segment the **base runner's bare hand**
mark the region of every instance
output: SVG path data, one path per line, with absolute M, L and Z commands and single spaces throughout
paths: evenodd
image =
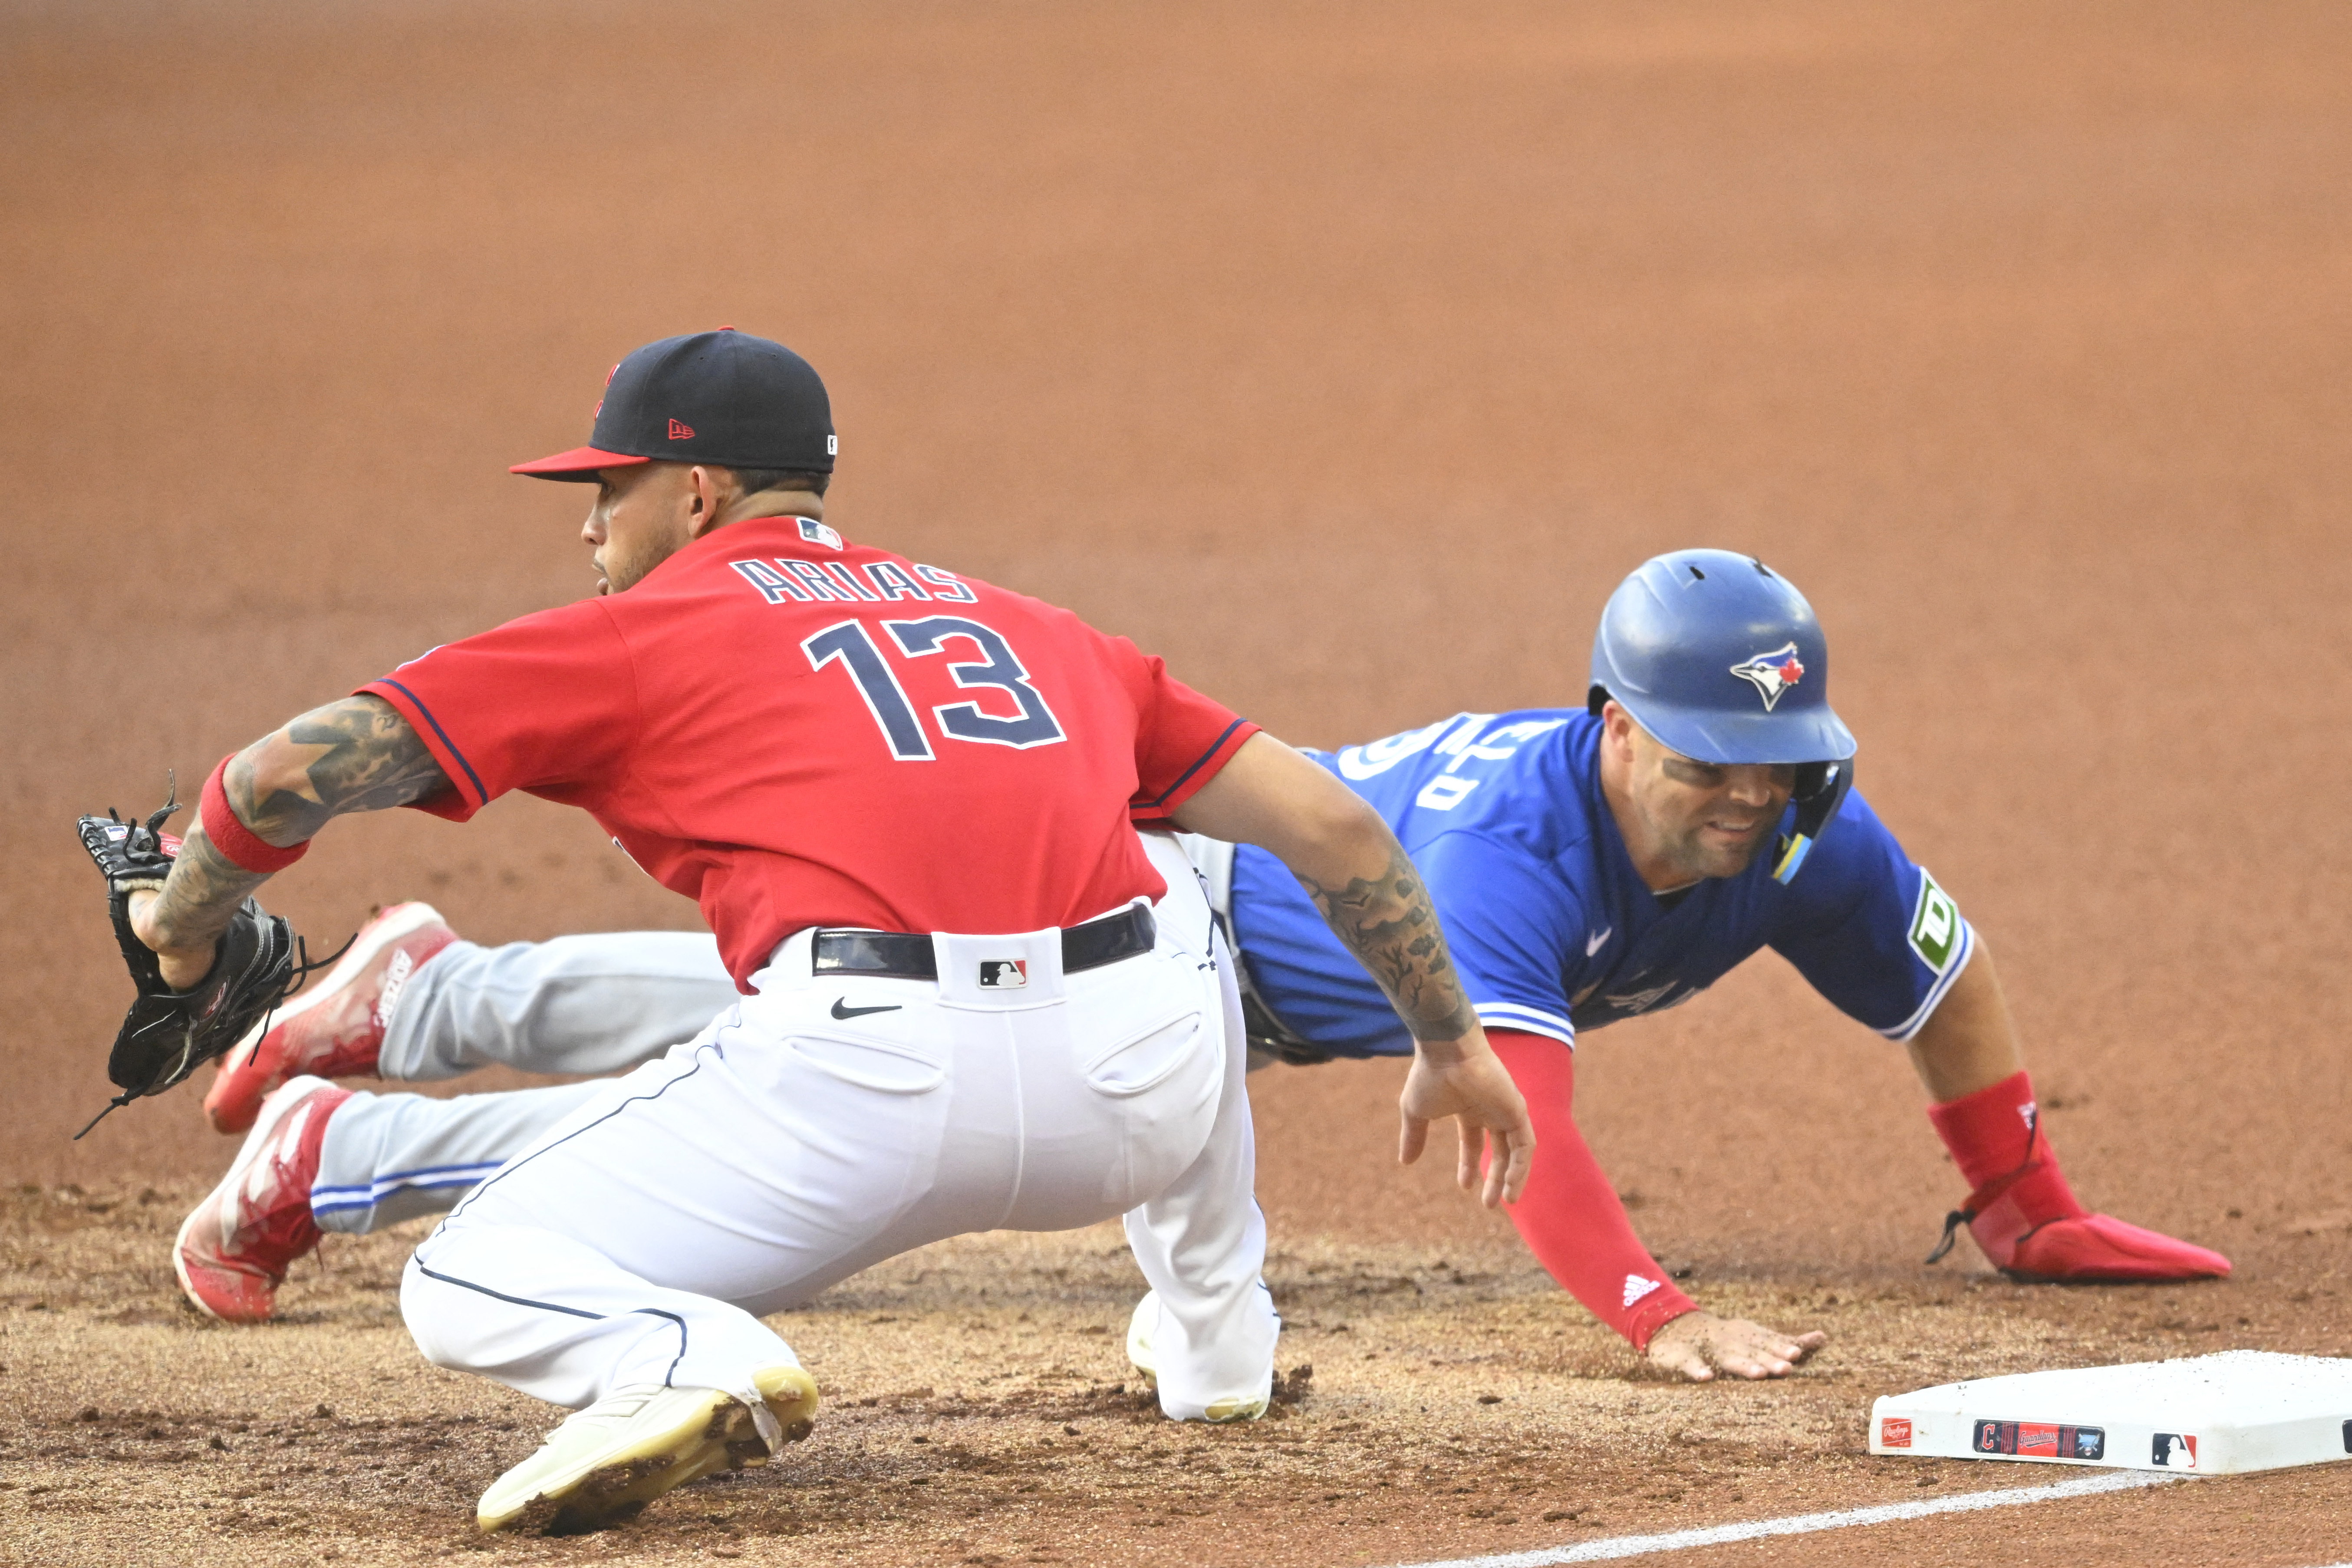
M 1703 1310 L 1694 1310 L 1670 1321 L 1651 1338 L 1645 1357 L 1654 1365 L 1693 1381 L 1710 1381 L 1717 1371 L 1752 1380 L 1789 1375 L 1794 1366 L 1826 1343 L 1826 1333 L 1817 1331 L 1792 1337 L 1747 1320 L 1727 1320 Z
M 1459 1051 L 1418 1049 L 1401 1100 L 1400 1162 L 1414 1163 L 1425 1147 L 1430 1121 L 1452 1116 L 1459 1119 L 1457 1184 L 1466 1192 L 1477 1185 L 1482 1155 L 1489 1155 L 1481 1202 L 1489 1207 L 1520 1198 L 1531 1163 L 1536 1139 L 1523 1098 L 1483 1037 L 1475 1037 L 1475 1048 Z

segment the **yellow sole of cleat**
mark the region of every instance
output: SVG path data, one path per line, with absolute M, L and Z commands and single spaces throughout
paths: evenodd
M 553 1536 L 583 1533 L 628 1519 L 658 1496 L 720 1470 L 765 1465 L 772 1456 L 759 1434 L 752 1412 L 731 1395 L 714 1390 L 701 1407 L 685 1412 L 674 1426 L 611 1456 L 569 1485 L 536 1495 L 521 1505 L 497 1516 L 478 1513 L 478 1527 L 487 1534 L 525 1526 Z M 813 1378 L 797 1366 L 765 1369 L 753 1379 L 789 1443 L 809 1436 L 820 1398 Z

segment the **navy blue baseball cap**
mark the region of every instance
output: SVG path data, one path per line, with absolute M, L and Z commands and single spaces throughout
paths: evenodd
M 638 348 L 616 365 L 608 379 L 588 445 L 510 468 L 510 472 L 555 480 L 594 482 L 599 469 L 667 460 L 738 468 L 832 472 L 837 446 L 825 387 L 809 363 L 781 343 L 724 327 L 716 331 L 663 339 Z

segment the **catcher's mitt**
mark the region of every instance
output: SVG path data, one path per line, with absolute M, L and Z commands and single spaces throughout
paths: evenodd
M 135 1098 L 158 1094 L 184 1081 L 197 1066 L 226 1052 L 277 1006 L 313 965 L 297 961 L 298 942 L 285 919 L 269 916 L 250 898 L 245 900 L 217 942 L 213 970 L 190 992 L 174 991 L 163 978 L 158 956 L 139 939 L 130 917 L 129 894 L 139 889 L 162 889 L 180 843 L 159 829 L 179 807 L 175 798 L 142 823 L 124 823 L 111 808 L 106 816 L 81 816 L 78 826 L 83 845 L 106 879 L 109 910 L 119 945 L 137 992 L 113 1046 L 109 1063 L 109 1078 L 121 1091 L 90 1124 Z

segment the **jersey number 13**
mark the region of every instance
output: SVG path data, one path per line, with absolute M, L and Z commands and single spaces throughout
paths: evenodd
M 1060 742 L 1066 734 L 1003 635 L 982 623 L 963 617 L 947 616 L 880 623 L 902 656 L 912 658 L 947 653 L 950 641 L 968 642 L 977 658 L 948 657 L 948 668 L 957 686 L 970 689 L 991 688 L 1008 693 L 1020 708 L 1019 717 L 1001 718 L 983 713 L 976 701 L 942 704 L 932 709 L 932 719 L 943 739 L 1024 749 Z M 896 761 L 934 761 L 930 739 L 887 660 L 864 624 L 853 618 L 806 637 L 801 646 L 814 670 L 839 661 L 850 676 Z

